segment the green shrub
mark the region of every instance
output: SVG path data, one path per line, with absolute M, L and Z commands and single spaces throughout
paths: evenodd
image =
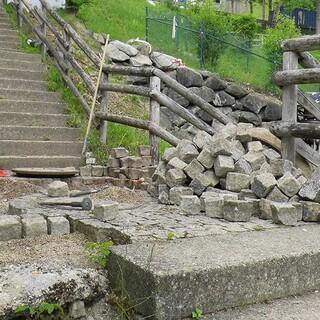
M 231 21 L 232 30 L 238 35 L 243 38 L 247 40 L 251 40 L 254 38 L 258 31 L 258 26 L 255 17 L 254 17 L 250 15 L 242 15 L 238 16 L 232 16 Z

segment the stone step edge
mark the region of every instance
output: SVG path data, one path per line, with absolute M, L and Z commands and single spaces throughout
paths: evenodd
M 21 116 L 22 115 L 29 116 L 33 116 L 37 117 L 42 116 L 49 117 L 47 116 L 56 117 L 61 117 L 66 118 L 70 117 L 70 115 L 62 113 L 54 114 L 44 114 L 38 113 L 20 112 L 10 112 L 0 111 L 0 115 L 10 115 L 14 116 L 17 115 Z
M 36 103 L 41 103 L 45 105 L 49 104 L 50 105 L 59 105 L 64 106 L 66 105 L 65 102 L 56 102 L 44 101 L 46 102 L 38 101 L 27 101 L 23 100 L 9 99 L 0 99 L 0 104 L 1 106 L 1 102 L 5 102 L 20 103 L 31 103 L 29 104 Z

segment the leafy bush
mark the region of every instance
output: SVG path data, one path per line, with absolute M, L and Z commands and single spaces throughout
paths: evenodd
M 69 7 L 73 7 L 80 8 L 81 6 L 82 5 L 88 2 L 88 0 L 67 0 L 67 6 Z
M 23 319 L 32 320 L 36 320 L 51 319 L 62 320 L 64 317 L 64 312 L 63 307 L 59 304 L 55 304 L 43 302 L 38 306 L 37 307 L 33 307 L 26 305 L 22 305 L 18 307 L 15 311 L 15 312 L 18 316 L 22 316 L 25 318 Z
M 247 40 L 252 40 L 255 36 L 258 31 L 258 26 L 256 20 L 253 16 L 249 15 L 242 15 L 238 16 L 234 15 L 236 16 L 232 16 L 231 22 L 232 30 L 237 34 L 243 38 Z

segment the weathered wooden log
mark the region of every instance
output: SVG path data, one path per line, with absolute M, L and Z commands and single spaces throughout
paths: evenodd
M 109 91 L 123 93 L 131 94 L 148 97 L 150 96 L 150 89 L 146 87 L 133 85 L 122 84 L 102 83 L 99 88 L 102 91 Z
M 320 64 L 316 58 L 311 54 L 308 52 L 298 52 L 298 57 L 299 63 L 302 67 L 307 68 L 320 68 Z
M 197 95 L 193 93 L 185 87 L 169 76 L 164 72 L 159 69 L 154 69 L 153 74 L 157 76 L 169 87 L 173 89 L 178 93 L 194 104 L 206 112 L 220 122 L 224 124 L 235 122 L 235 120 L 230 118 L 224 114 L 219 110 L 211 105 L 203 99 Z
M 320 48 L 320 35 L 314 35 L 310 36 L 306 36 L 287 40 L 282 43 L 282 49 L 285 51 L 289 51 L 302 52 L 306 51 L 319 50 Z
M 128 66 L 114 65 L 108 64 L 103 66 L 103 71 L 112 74 L 128 75 L 135 76 L 149 77 L 153 75 L 153 72 L 154 68 L 152 67 L 134 67 Z
M 287 137 L 291 136 L 299 138 L 303 138 L 320 139 L 320 122 L 318 123 L 293 123 L 280 121 L 278 122 L 273 122 L 269 127 L 271 132 L 280 137 Z
M 278 85 L 282 87 L 285 86 L 296 84 L 306 84 L 319 83 L 320 81 L 320 68 L 315 68 L 311 69 L 305 69 L 289 70 L 276 72 L 273 77 L 273 81 Z
M 98 112 L 95 114 L 97 118 L 102 119 L 121 124 L 145 130 L 148 130 L 162 139 L 174 146 L 177 146 L 180 141 L 180 139 L 179 139 L 169 132 L 162 128 L 156 124 L 149 121 L 144 120 L 136 119 L 129 117 L 114 114 Z
M 310 163 L 314 164 L 316 166 L 320 166 L 320 154 L 311 147 L 301 139 L 300 138 L 296 138 L 296 150 L 298 154 L 299 154 L 306 160 Z
M 203 130 L 212 135 L 215 133 L 215 130 L 210 126 L 203 121 L 201 120 L 188 110 L 167 96 L 160 92 L 153 90 L 150 93 L 150 97 L 157 101 L 160 105 L 165 106 L 173 112 L 178 115 L 189 123 L 193 125 L 197 128 L 201 130 Z
M 298 104 L 299 104 L 319 120 L 320 120 L 320 108 L 318 104 L 310 97 L 300 90 L 298 90 Z
M 100 129 L 99 127 L 100 135 L 100 142 L 104 144 L 107 144 L 108 142 L 108 123 L 106 120 L 100 119 Z M 106 113 L 108 112 L 109 104 L 109 96 L 107 91 L 102 91 L 101 94 L 102 96 L 100 106 L 100 112 Z M 105 84 L 108 84 L 109 80 L 109 74 L 105 73 L 103 73 L 102 76 L 102 80 L 101 82 Z

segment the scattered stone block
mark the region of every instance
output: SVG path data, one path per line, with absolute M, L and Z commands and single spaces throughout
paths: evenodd
M 240 101 L 246 110 L 250 111 L 256 114 L 260 114 L 259 113 L 267 104 L 266 98 L 261 94 L 255 93 L 250 93 L 243 98 Z
M 207 176 L 203 174 L 200 174 L 194 178 L 191 182 L 189 186 L 191 187 L 196 195 L 200 196 L 210 184 L 211 182 Z
M 231 84 L 224 90 L 228 93 L 238 99 L 239 99 L 249 94 L 249 91 L 246 89 L 240 86 L 233 84 Z
M 69 188 L 67 183 L 60 181 L 54 181 L 48 185 L 48 189 L 47 192 L 49 197 L 62 197 L 69 196 Z
M 233 106 L 235 103 L 235 98 L 224 91 L 222 90 L 217 92 L 218 102 L 216 102 L 216 106 L 223 107 L 229 106 Z
M 279 224 L 290 226 L 295 226 L 297 223 L 297 211 L 295 207 L 291 204 L 290 203 L 286 203 L 272 202 L 271 205 L 273 221 L 274 223 Z
M 221 189 L 225 190 L 226 188 L 226 179 L 224 178 L 220 178 L 219 182 L 220 186 Z
M 200 197 L 200 207 L 202 212 L 205 212 L 205 198 L 210 197 L 214 197 L 214 198 L 218 197 L 222 198 L 215 192 L 211 192 L 205 191 L 205 193 L 204 191 Z
M 178 156 L 176 148 L 169 148 L 167 149 L 166 149 L 162 157 L 163 160 L 167 162 L 168 162 L 173 158 Z
M 22 228 L 23 238 L 33 238 L 38 237 L 42 235 L 47 235 L 48 233 L 47 222 L 42 216 L 38 215 L 24 215 L 22 221 Z
M 261 152 L 253 152 L 251 151 L 249 152 L 243 156 L 243 159 L 247 161 L 250 165 L 252 167 L 253 171 L 259 170 L 261 167 L 266 161 L 264 154 Z
M 278 181 L 278 186 L 281 191 L 289 197 L 292 197 L 298 193 L 301 187 L 300 183 L 297 180 L 290 172 L 286 172 Z
M 178 169 L 183 170 L 186 168 L 187 164 L 183 161 L 176 157 L 172 158 L 168 163 L 167 167 L 170 171 L 170 169 L 176 169 L 174 168 Z
M 298 182 L 301 186 L 301 187 L 309 180 L 302 175 L 300 176 L 297 178 L 296 178 Z
M 247 148 L 249 152 L 260 152 L 264 150 L 263 147 L 262 143 L 259 141 L 251 141 L 247 143 Z
M 204 84 L 206 86 L 210 88 L 215 91 L 219 90 L 223 90 L 227 87 L 227 83 L 224 81 L 219 77 L 213 74 L 211 74 L 206 80 Z
M 232 154 L 232 147 L 230 141 L 227 140 L 223 138 L 213 138 L 211 142 L 208 146 L 209 149 L 213 157 L 216 157 L 220 155 L 229 156 L 233 155 Z
M 48 227 L 48 234 L 51 235 L 65 235 L 70 233 L 70 225 L 68 219 L 67 219 L 64 217 L 48 217 L 47 221 Z
M 242 189 L 239 193 L 239 200 L 244 200 L 248 198 L 254 199 L 258 199 L 257 198 L 253 191 L 249 189 Z
M 205 168 L 210 169 L 213 167 L 214 163 L 214 158 L 209 150 L 205 147 L 200 153 L 197 159 Z
M 141 169 L 137 168 L 127 168 L 126 171 L 126 175 L 129 179 L 134 180 L 139 180 L 137 179 L 141 178 L 142 174 Z
M 205 212 L 208 217 L 215 218 L 224 218 L 224 199 L 220 197 L 216 196 L 217 197 L 210 196 L 209 197 L 205 197 L 204 200 Z
M 270 160 L 271 172 L 276 178 L 282 177 L 286 172 L 291 172 L 293 165 L 291 161 L 282 159 L 272 159 L 274 160 Z
M 155 51 L 150 54 L 150 58 L 156 67 L 160 69 L 165 71 L 174 70 L 178 68 L 179 63 L 176 58 L 159 52 L 158 52 Z
M 297 221 L 299 221 L 297 222 L 302 221 L 303 215 L 303 207 L 301 203 L 297 202 L 291 202 L 292 204 L 296 209 L 297 217 Z
M 259 217 L 261 213 L 260 210 L 260 201 L 259 199 L 245 198 L 244 200 L 248 202 L 249 204 L 250 202 L 251 208 L 251 215 L 255 217 Z
M 178 186 L 170 189 L 169 193 L 169 197 L 170 203 L 176 205 L 180 205 L 181 200 L 181 196 L 189 195 L 193 195 L 193 189 L 189 187 Z
M 190 195 L 191 196 L 181 196 L 180 208 L 184 213 L 192 215 L 196 215 L 200 214 L 200 201 L 198 197 Z
M 190 87 L 189 91 L 190 91 L 203 99 L 207 102 L 211 103 L 217 100 L 215 92 L 211 89 L 205 86 L 201 86 L 203 87 Z
M 236 161 L 237 161 L 246 153 L 244 148 L 241 142 L 237 140 L 233 140 L 232 142 L 231 140 L 231 148 L 232 155 L 231 155 L 235 162 Z
M 159 184 L 158 189 L 158 195 L 159 193 L 158 199 L 160 203 L 165 204 L 170 204 L 169 197 L 169 189 L 167 185 L 165 184 Z
M 108 168 L 108 175 L 109 177 L 118 178 L 120 173 L 120 171 L 123 170 L 123 168 L 120 169 L 122 170 L 118 169 L 120 168 Z
M 291 174 L 297 179 L 301 176 L 305 177 L 304 176 L 304 175 L 303 171 L 299 168 L 293 167 L 291 171 Z
M 208 187 L 213 187 L 217 186 L 220 182 L 219 178 L 218 178 L 212 170 L 208 170 L 203 173 L 208 179 L 209 179 L 210 183 Z
M 166 163 L 164 161 L 160 161 L 152 177 L 152 181 L 154 181 L 160 183 L 165 183 L 166 181 L 166 171 L 167 171 L 166 167 Z
M 202 130 L 199 130 L 193 139 L 194 144 L 200 149 L 202 149 L 208 145 L 210 144 L 212 138 L 211 135 L 206 132 Z
M 250 186 L 250 176 L 245 174 L 233 172 L 228 172 L 226 178 L 226 189 L 230 191 L 239 192 L 243 189 L 248 189 Z
M 104 173 L 104 166 L 92 166 L 92 176 L 97 177 L 102 177 Z
M 185 173 L 192 179 L 196 178 L 199 174 L 203 173 L 203 172 L 205 169 L 200 163 L 197 159 L 193 159 L 184 169 Z
M 90 166 L 84 166 L 79 168 L 80 170 L 80 176 L 85 177 L 91 176 L 92 174 L 92 166 L 88 165 Z
M 250 133 L 250 129 L 253 128 L 253 125 L 248 123 L 238 123 L 237 131 L 236 135 L 236 139 L 238 140 L 242 143 L 246 143 L 250 141 L 252 141 L 252 137 Z
M 300 190 L 299 192 L 299 196 L 302 198 L 310 200 L 315 201 L 317 197 L 317 195 L 320 189 L 320 168 L 319 168 L 315 170 L 315 171 L 309 179 L 304 184 Z M 317 203 L 319 200 L 317 198 Z
M 178 67 L 176 77 L 177 77 L 177 81 L 186 87 L 201 87 L 203 83 L 203 80 L 201 74 L 190 68 L 186 67 Z
M 252 213 L 252 205 L 250 202 L 242 200 L 228 200 L 224 199 L 224 219 L 231 222 L 247 222 L 250 220 Z
M 189 163 L 194 159 L 198 157 L 199 153 L 195 146 L 188 140 L 182 140 L 178 145 L 176 149 L 177 149 L 178 157 L 180 159 L 188 164 Z
M 269 148 L 268 149 L 264 149 L 263 152 L 263 153 L 268 160 L 270 161 L 271 160 L 280 159 L 281 157 L 280 153 L 279 153 L 273 149 Z
M 112 148 L 111 151 L 111 156 L 114 158 L 118 159 L 126 157 L 130 156 L 129 155 L 129 154 L 128 150 L 122 147 L 118 147 L 120 148 Z
M 289 199 L 285 194 L 284 195 L 276 185 L 268 195 L 266 198 L 267 200 L 277 202 L 288 202 Z
M 108 221 L 113 220 L 117 218 L 119 214 L 119 205 L 117 202 L 109 200 L 110 201 L 106 201 L 102 202 L 96 204 L 93 211 L 94 216 L 99 220 L 104 221 Z
M 109 157 L 108 161 L 107 162 L 107 167 L 115 168 L 119 168 L 120 166 L 120 160 L 118 159 L 114 159 L 116 158 Z M 122 165 L 121 163 L 121 167 L 124 167 L 123 163 Z
M 118 62 L 122 62 L 126 61 L 130 59 L 130 56 L 129 56 L 125 53 L 119 50 L 117 47 L 110 43 L 107 48 L 106 52 L 107 56 L 108 57 L 113 61 Z
M 146 156 L 151 156 L 151 146 L 147 145 L 142 145 L 138 147 L 139 154 L 141 157 Z
M 271 168 L 269 164 L 266 162 L 265 163 L 264 162 L 259 170 L 260 173 L 269 173 L 271 172 Z
M 69 306 L 69 315 L 71 319 L 77 319 L 84 318 L 87 316 L 84 301 L 80 300 L 79 300 L 72 302 Z
M 248 161 L 247 162 L 244 158 L 240 158 L 235 164 L 235 171 L 239 173 L 250 175 L 251 174 L 253 170 L 251 166 Z
M 272 201 L 270 201 L 266 199 L 260 199 L 259 208 L 260 206 L 260 219 L 267 220 L 272 220 L 273 216 L 272 215 L 272 211 L 271 207 Z
M 270 173 L 265 173 L 256 176 L 253 181 L 251 189 L 255 193 L 257 197 L 261 198 L 265 198 L 272 190 L 275 186 L 276 186 L 277 182 L 274 176 Z
M 167 183 L 170 188 L 177 186 L 183 185 L 187 180 L 187 177 L 181 169 L 180 169 L 174 168 L 176 169 L 171 169 L 167 171 L 166 175 L 166 179 L 165 179 Z
M 302 220 L 306 222 L 320 222 L 320 204 L 318 203 L 307 201 L 301 201 L 303 213 Z
M 0 215 L 0 241 L 8 241 L 14 239 L 21 239 L 22 237 L 22 227 L 19 216 L 11 215 Z
M 153 161 L 151 156 L 143 156 L 141 157 L 142 163 L 142 167 L 147 167 L 152 166 L 153 162 Z
M 128 157 L 128 167 L 131 168 L 141 168 L 143 166 L 142 159 L 141 157 L 137 157 L 133 156 L 134 157 Z
M 129 157 L 122 157 L 124 158 L 116 159 L 117 161 L 118 159 L 121 168 L 128 168 L 129 166 Z M 115 168 L 117 168 L 116 166 Z
M 230 172 L 231 172 L 235 170 L 234 162 L 233 158 L 228 156 L 222 155 L 218 155 L 214 162 L 214 167 L 215 173 L 217 177 L 225 177 L 229 171 Z

